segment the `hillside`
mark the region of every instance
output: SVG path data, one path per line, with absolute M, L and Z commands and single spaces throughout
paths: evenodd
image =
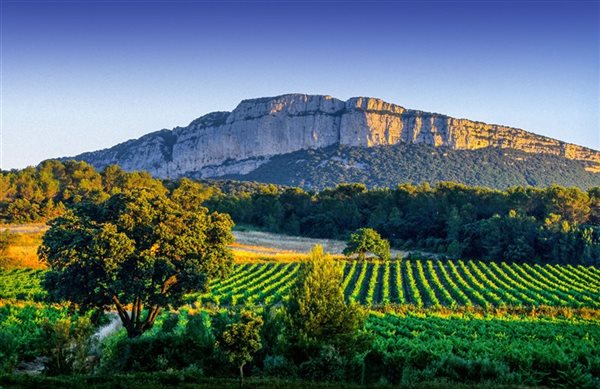
M 491 177 L 497 173 L 494 169 L 517 163 L 514 159 L 503 160 L 505 154 L 498 152 L 492 153 L 498 161 L 491 164 L 485 178 L 461 182 L 482 184 L 489 181 L 492 187 L 530 183 L 536 185 L 558 181 L 550 179 L 538 183 L 549 171 L 561 171 L 562 180 L 579 186 L 589 186 L 594 176 L 585 173 L 600 173 L 600 152 L 514 128 L 449 117 L 445 115 L 409 109 L 374 98 L 357 97 L 344 101 L 329 96 L 290 94 L 274 97 L 244 100 L 231 112 L 213 112 L 192 121 L 188 126 L 154 132 L 107 149 L 78 155 L 74 159 L 88 162 L 99 169 L 115 163 L 128 171 L 147 171 L 158 178 L 176 178 L 186 176 L 202 178 L 255 174 L 275 175 L 278 157 L 294 153 L 338 147 L 342 148 L 375 149 L 379 155 L 368 165 L 386 164 L 390 146 L 411 144 L 419 155 L 439 148 L 442 157 L 449 151 L 476 151 L 488 149 L 518 151 L 532 155 L 548 156 L 542 167 L 538 167 L 539 162 L 525 168 L 527 178 L 511 167 L 497 185 Z M 429 164 L 420 166 L 419 181 L 431 176 L 450 177 L 457 175 L 451 169 L 465 170 L 480 162 L 481 153 L 458 153 L 453 161 L 437 159 L 432 162 L 453 165 L 452 169 Z M 395 183 L 399 179 L 380 176 L 372 184 Z M 410 162 L 395 156 L 394 161 L 402 165 Z M 569 162 L 576 162 L 566 169 L 561 166 Z
M 600 174 L 586 171 L 580 162 L 554 155 L 526 153 L 518 150 L 491 148 L 475 150 L 453 150 L 446 147 L 435 147 L 424 145 L 398 144 L 393 146 L 384 146 L 369 148 L 336 146 L 315 150 L 305 150 L 273 157 L 255 170 L 247 174 L 227 175 L 222 178 L 270 183 L 291 186 L 297 186 L 312 190 L 321 190 L 345 182 L 356 182 L 363 183 L 370 187 L 394 187 L 400 183 L 408 182 L 412 183 L 452 181 L 469 185 L 503 189 L 513 186 L 536 186 L 543 187 L 555 184 L 566 186 L 576 186 L 585 189 L 600 186 Z

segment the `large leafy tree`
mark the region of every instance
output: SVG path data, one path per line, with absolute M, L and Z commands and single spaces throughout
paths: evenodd
M 206 289 L 208 278 L 225 275 L 230 271 L 233 260 L 227 245 L 233 240 L 231 230 L 233 223 L 228 215 L 208 212 L 205 208 L 197 208 L 191 211 L 170 199 L 164 191 L 148 188 L 114 195 L 105 201 L 97 203 L 83 202 L 62 216 L 52 221 L 39 250 L 40 257 L 48 263 L 50 269 L 44 283 L 50 295 L 59 300 L 67 300 L 89 309 L 116 309 L 130 337 L 137 337 L 152 326 L 161 309 L 179 305 L 185 293 Z
M 344 255 L 351 255 L 356 254 L 360 260 L 364 260 L 367 253 L 372 253 L 381 259 L 386 260 L 390 258 L 390 245 L 388 241 L 382 238 L 378 232 L 370 228 L 361 228 L 352 233 L 346 247 L 343 251 Z

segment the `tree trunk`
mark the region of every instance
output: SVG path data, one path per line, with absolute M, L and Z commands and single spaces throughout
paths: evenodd
M 146 331 L 152 328 L 155 321 L 161 309 L 160 306 L 156 305 L 149 307 L 146 318 L 142 321 L 142 315 L 143 305 L 140 297 L 137 297 L 132 304 L 131 316 L 127 311 L 116 295 L 112 297 L 123 326 L 126 328 L 129 338 L 134 338 L 140 336 Z
M 240 368 L 240 376 L 239 387 L 241 388 L 243 387 L 243 383 L 244 377 L 243 370 L 244 364 L 241 364 L 239 370 Z

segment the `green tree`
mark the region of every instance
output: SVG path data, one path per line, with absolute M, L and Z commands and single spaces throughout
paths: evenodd
M 361 228 L 352 233 L 346 247 L 343 251 L 344 255 L 348 256 L 356 254 L 360 260 L 364 260 L 367 253 L 372 253 L 381 259 L 386 260 L 390 259 L 390 242 L 382 238 L 378 232 L 370 228 Z
M 316 245 L 312 251 L 308 260 L 302 264 L 299 276 L 291 291 L 286 308 L 285 318 L 287 331 L 290 338 L 303 341 L 328 342 L 353 334 L 364 325 L 364 316 L 359 306 L 346 303 L 342 284 L 343 271 L 341 265 L 333 260 L 329 255 L 325 255 L 321 246 Z
M 548 205 L 551 210 L 551 212 L 559 214 L 564 219 L 570 223 L 578 224 L 586 222 L 591 211 L 590 204 L 590 200 L 588 193 L 584 192 L 579 189 L 574 187 L 570 188 L 561 187 L 557 185 L 554 185 L 545 190 L 548 197 Z
M 234 363 L 239 368 L 240 376 L 240 387 L 242 387 L 244 376 L 243 369 L 247 362 L 251 362 L 255 353 L 262 348 L 260 333 L 263 323 L 263 319 L 250 311 L 246 311 L 241 313 L 238 319 L 233 323 L 227 325 L 225 329 L 219 337 L 217 343 L 218 347 L 224 352 L 230 362 Z
M 151 328 L 161 309 L 179 305 L 184 294 L 205 289 L 209 278 L 216 276 L 224 276 L 230 271 L 233 260 L 227 245 L 234 240 L 231 231 L 233 223 L 227 214 L 209 213 L 205 208 L 193 212 L 187 211 L 160 191 L 140 190 L 113 195 L 105 201 L 97 203 L 83 202 L 64 215 L 50 222 L 50 228 L 44 236 L 38 255 L 50 266 L 44 284 L 50 296 L 58 300 L 68 300 L 85 309 L 107 309 L 111 306 L 115 307 L 130 337 L 136 337 Z

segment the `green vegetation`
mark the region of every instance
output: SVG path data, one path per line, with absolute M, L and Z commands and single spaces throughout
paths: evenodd
M 210 214 L 182 190 L 183 186 L 175 190 L 170 199 L 164 191 L 150 190 L 137 190 L 113 195 L 105 201 L 96 204 L 85 202 L 52 221 L 39 250 L 41 259 L 47 262 L 50 269 L 45 278 L 45 287 L 50 291 L 50 296 L 58 301 L 66 300 L 77 304 L 84 309 L 104 310 L 115 307 L 130 337 L 139 336 L 152 327 L 161 309 L 179 305 L 184 294 L 204 289 L 206 281 L 212 277 L 222 277 L 227 274 L 234 260 L 227 246 L 234 239 L 230 232 L 233 224 L 228 216 L 215 213 Z M 178 203 L 172 198 L 180 198 Z M 126 309 L 131 303 L 131 311 Z
M 0 385 L 89 387 L 94 385 L 159 387 L 180 385 L 231 386 L 233 377 L 248 378 L 260 387 L 274 381 L 290 387 L 330 383 L 337 385 L 430 385 L 444 388 L 455 384 L 597 388 L 600 384 L 600 230 L 600 188 L 584 190 L 554 186 L 543 189 L 517 187 L 502 191 L 445 183 L 371 190 L 360 184 L 343 185 L 317 193 L 271 185 L 218 183 L 207 186 L 186 179 L 163 183 L 144 174 L 126 173 L 113 166 L 98 174 L 86 164 L 48 162 L 35 169 L 2 173 L 0 184 L 6 191 L 0 201 L 0 217 L 7 222 L 52 220 L 39 252 L 50 270 L 0 269 L 0 375 Z M 347 254 L 373 253 L 384 259 L 335 261 L 317 246 L 308 261 L 234 264 L 228 251 L 233 223 L 227 213 L 236 221 L 288 234 L 349 239 Z M 390 259 L 387 239 L 395 246 L 442 252 L 452 257 Z M 16 238 L 9 233 L 0 236 L 0 255 L 10 253 Z M 44 373 L 33 378 L 14 373 L 40 371 Z
M 286 309 L 286 323 L 288 327 L 288 336 L 296 342 L 335 342 L 343 339 L 347 341 L 346 337 L 353 334 L 363 326 L 362 311 L 352 303 L 348 304 L 345 302 L 342 275 L 342 267 L 330 257 L 324 254 L 322 246 L 315 246 L 308 260 L 302 264 L 302 268 L 295 284 L 291 290 Z
M 243 369 L 246 364 L 252 361 L 255 353 L 262 348 L 260 332 L 263 324 L 262 318 L 255 315 L 250 311 L 246 311 L 241 313 L 234 323 L 228 324 L 225 329 L 220 335 L 216 343 L 219 348 L 223 350 L 229 361 L 239 367 L 240 375 L 240 388 L 243 384 L 244 376 Z
M 494 385 L 592 388 L 598 384 L 597 371 L 600 354 L 598 346 L 600 333 L 598 323 L 557 319 L 490 318 L 473 318 L 456 315 L 441 317 L 434 315 L 420 316 L 372 313 L 367 326 L 379 339 L 377 346 L 365 358 L 369 382 L 379 382 L 383 379 L 394 384 L 437 380 L 444 379 L 450 382 L 474 383 L 486 383 Z
M 48 160 L 43 162 L 36 168 L 30 167 L 20 170 L 4 171 L 0 172 L 0 221 L 7 223 L 25 223 L 45 221 L 63 214 L 66 209 L 84 201 L 91 202 L 97 202 L 105 200 L 111 195 L 143 188 L 155 190 L 165 190 L 165 185 L 160 180 L 154 179 L 148 173 L 142 172 L 127 173 L 117 166 L 106 167 L 101 173 L 85 162 Z M 210 189 L 203 192 L 210 198 Z M 183 180 L 183 185 L 187 185 L 188 180 Z
M 577 189 L 554 186 L 543 189 L 528 187 L 517 187 L 502 191 L 449 183 L 441 183 L 434 187 L 427 185 L 415 186 L 408 184 L 400 185 L 395 189 L 382 189 L 368 190 L 363 184 L 345 184 L 313 194 L 294 188 L 281 189 L 271 185 L 263 187 L 263 191 L 250 194 L 216 195 L 205 203 L 211 209 L 229 213 L 236 223 L 251 225 L 273 232 L 321 238 L 347 239 L 350 234 L 360 228 L 372 228 L 397 248 L 443 253 L 454 258 L 480 258 L 493 261 L 499 258 L 513 262 L 563 263 L 598 265 L 600 260 L 600 189 L 594 188 L 586 192 Z
M 595 267 L 422 260 L 356 262 L 337 262 L 317 250 L 304 268 L 299 263 L 236 265 L 231 276 L 210 282 L 211 293 L 187 296 L 189 304 L 176 311 L 165 311 L 158 315 L 155 326 L 132 340 L 124 329 L 107 337 L 95 348 L 85 335 L 89 333 L 89 319 L 65 307 L 22 301 L 38 294 L 43 297 L 39 271 L 9 270 L 0 272 L 0 281 L 19 278 L 19 284 L 33 285 L 27 293 L 14 296 L 13 284 L 0 283 L 0 295 L 6 299 L 0 308 L 0 357 L 3 372 L 10 372 L 24 361 L 34 362 L 40 356 L 47 358 L 45 374 L 88 374 L 68 379 L 74 382 L 108 382 L 114 374 L 135 374 L 137 383 L 165 380 L 168 385 L 189 382 L 201 383 L 213 377 L 230 377 L 241 374 L 268 379 L 299 379 L 314 382 L 340 382 L 371 385 L 379 383 L 400 384 L 432 383 L 445 386 L 454 383 L 501 385 L 596 387 L 600 379 L 600 320 L 597 297 L 600 290 L 600 271 Z M 355 290 L 355 301 L 372 306 L 363 331 L 361 316 L 351 301 Z M 5 376 L 0 383 L 19 382 L 14 376 Z M 216 302 L 222 307 L 205 308 Z M 94 363 L 86 363 L 92 353 Z
M 454 258 L 480 258 L 490 260 L 501 258 L 508 261 L 548 263 L 597 264 L 600 257 L 600 188 L 595 187 L 585 191 L 553 185 L 544 189 L 531 187 L 512 187 L 503 191 L 443 182 L 435 186 L 403 184 L 391 189 L 369 189 L 361 184 L 345 184 L 316 193 L 305 192 L 301 189 L 249 183 L 215 182 L 200 185 L 187 179 L 171 182 L 163 182 L 153 179 L 147 173 L 127 173 L 112 165 L 99 174 L 86 163 L 47 161 L 35 168 L 0 173 L 0 220 L 11 223 L 48 220 L 83 202 L 101 203 L 112 195 L 143 188 L 169 192 L 181 207 L 204 205 L 211 210 L 230 214 L 236 223 L 255 226 L 272 232 L 320 238 L 348 239 L 351 233 L 361 228 L 372 228 L 396 248 L 442 253 Z
M 475 186 L 503 189 L 515 186 L 548 186 L 554 184 L 579 187 L 585 189 L 600 186 L 600 174 L 586 171 L 583 163 L 555 155 L 527 153 L 510 149 L 488 148 L 476 150 L 454 150 L 443 147 L 436 147 L 420 144 L 398 144 L 393 146 L 364 148 L 360 147 L 335 146 L 322 149 L 306 150 L 271 157 L 269 161 L 246 175 L 237 175 L 224 177 L 238 180 L 263 182 L 281 185 L 302 187 L 308 190 L 323 190 L 344 182 L 363 183 L 370 188 L 391 188 L 400 183 L 420 184 L 426 182 L 436 184 L 440 182 L 449 181 Z
M 412 260 L 372 262 L 348 262 L 344 264 L 328 259 L 331 267 L 338 267 L 342 274 L 341 287 L 345 300 L 375 307 L 386 305 L 411 305 L 417 307 L 435 308 L 478 307 L 489 309 L 501 307 L 538 307 L 543 306 L 600 309 L 600 270 L 595 267 L 564 265 L 537 265 L 498 262 L 439 260 Z M 298 293 L 299 272 L 305 272 L 299 263 L 257 263 L 253 264 L 234 265 L 231 276 L 209 282 L 210 292 L 201 292 L 186 295 L 185 300 L 189 305 L 198 301 L 223 307 L 260 305 L 273 305 L 287 300 L 293 288 Z M 39 283 L 43 276 L 42 270 L 0 270 L 0 298 L 12 300 L 42 300 L 46 293 Z M 323 282 L 319 277 L 307 279 L 303 288 L 310 290 L 319 290 L 317 303 L 336 304 L 335 291 L 337 280 L 330 274 L 326 279 L 331 285 L 313 285 L 314 282 Z M 307 304 L 303 309 L 309 309 L 311 303 L 297 296 L 291 300 L 298 304 Z M 328 306 L 327 310 L 343 315 L 334 305 Z M 299 305 L 292 310 L 300 310 Z M 339 270 L 327 270 L 334 273 Z
M 0 270 L 0 301 L 5 299 L 9 300 L 42 301 L 46 296 L 46 291 L 40 286 L 46 272 L 43 270 L 28 269 L 24 268 L 22 269 Z
M 351 234 L 347 246 L 343 251 L 344 255 L 350 256 L 356 254 L 359 260 L 365 260 L 367 253 L 374 253 L 379 259 L 386 260 L 390 258 L 390 246 L 388 241 L 381 238 L 381 236 L 374 230 L 370 228 L 361 228 Z
M 346 300 L 371 306 L 407 304 L 419 307 L 447 307 L 452 308 L 461 306 L 490 308 L 508 306 L 545 306 L 600 309 L 600 271 L 594 267 L 505 263 L 474 261 L 409 260 L 393 261 L 370 263 L 346 262 L 341 282 Z M 236 265 L 231 277 L 211 283 L 211 293 L 188 296 L 188 303 L 198 299 L 224 306 L 249 304 L 272 304 L 286 299 L 299 265 L 291 264 L 256 264 Z M 256 285 L 270 285 L 265 289 Z M 293 297 L 291 301 L 299 301 L 298 297 Z

